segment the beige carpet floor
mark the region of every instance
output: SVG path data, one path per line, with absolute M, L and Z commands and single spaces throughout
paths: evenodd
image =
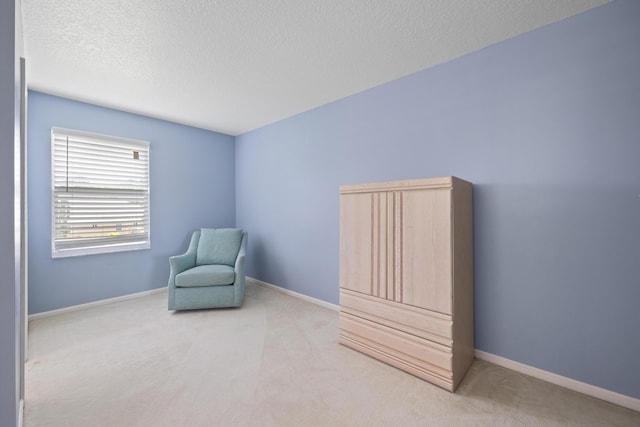
M 61 426 L 473 426 L 640 426 L 640 414 L 482 361 L 475 362 L 455 395 L 338 344 L 338 312 L 260 286 L 248 285 L 245 305 L 240 309 L 169 312 L 166 308 L 166 292 L 30 321 L 29 358 L 26 368 L 25 427 Z

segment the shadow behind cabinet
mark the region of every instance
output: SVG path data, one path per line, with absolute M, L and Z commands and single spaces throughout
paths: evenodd
M 473 330 L 473 251 L 472 184 L 455 177 L 422 179 L 340 186 L 340 343 L 387 363 L 451 391 L 455 391 L 473 361 L 474 353 Z

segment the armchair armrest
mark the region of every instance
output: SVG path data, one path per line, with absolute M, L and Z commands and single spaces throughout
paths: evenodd
M 248 232 L 243 232 L 243 236 L 241 242 L 240 248 L 234 265 L 235 279 L 234 285 L 235 289 L 235 298 L 234 302 L 236 306 L 241 306 L 244 299 L 245 289 L 245 279 L 244 266 L 246 254 L 246 249 L 248 236 Z
M 246 249 L 248 236 L 248 232 L 244 232 L 241 242 L 240 248 L 237 255 L 234 267 L 236 274 L 243 273 L 244 271 L 244 262 L 246 255 Z
M 188 253 L 180 255 L 172 256 L 169 259 L 171 273 L 176 275 L 183 271 L 184 271 L 195 266 L 195 257 Z
M 188 250 L 182 255 L 171 256 L 169 259 L 170 267 L 170 271 L 169 286 L 175 286 L 175 276 L 183 271 L 195 267 L 196 261 L 197 246 L 199 241 L 200 231 L 193 232 Z
M 244 270 L 244 266 L 245 256 L 244 254 L 240 256 L 237 257 L 234 269 L 237 275 L 243 272 Z

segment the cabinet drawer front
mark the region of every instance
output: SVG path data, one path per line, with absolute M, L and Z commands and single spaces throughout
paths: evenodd
M 340 289 L 340 308 L 341 312 L 362 318 L 422 338 L 450 347 L 452 346 L 452 332 L 453 324 L 451 316 L 398 303 L 350 291 L 345 289 Z
M 414 369 L 431 372 L 443 378 L 452 379 L 452 353 L 451 348 L 365 320 L 345 313 L 340 313 L 340 331 L 341 339 L 345 338 L 370 348 Z

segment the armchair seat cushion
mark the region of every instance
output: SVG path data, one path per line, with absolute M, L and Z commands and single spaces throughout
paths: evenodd
M 183 288 L 188 287 L 216 286 L 219 285 L 232 285 L 235 280 L 235 272 L 233 267 L 226 265 L 200 265 L 182 272 L 175 276 L 175 286 Z

